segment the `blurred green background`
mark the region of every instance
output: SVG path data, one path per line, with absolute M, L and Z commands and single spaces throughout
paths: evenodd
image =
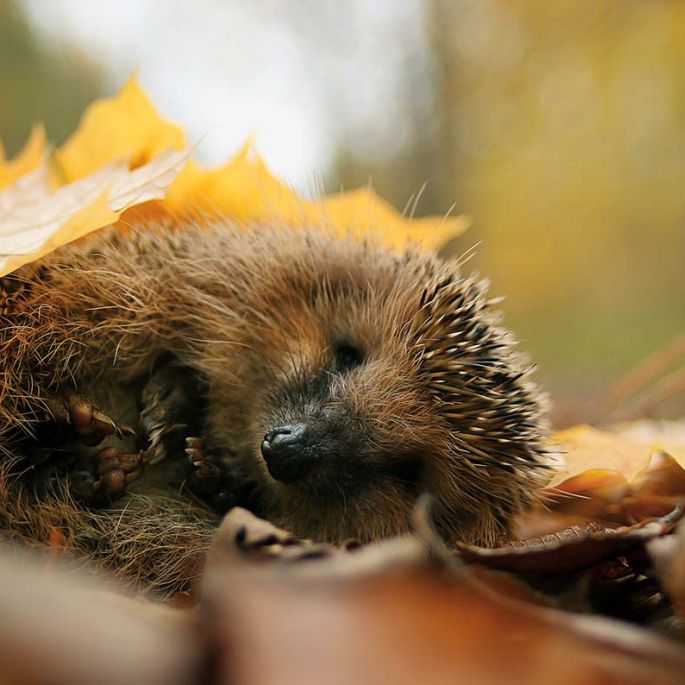
M 372 183 L 401 210 L 420 194 L 416 214 L 455 212 L 471 215 L 474 225 L 454 246 L 459 253 L 478 243 L 471 265 L 492 280 L 494 293 L 505 295 L 506 320 L 538 363 L 539 377 L 553 394 L 558 424 L 592 416 L 593 402 L 618 378 L 685 329 L 685 3 L 680 0 L 599 0 L 595 2 L 500 0 L 275 1 L 121 0 L 117 4 L 71 0 L 0 0 L 0 134 L 9 155 L 21 148 L 33 121 L 44 120 L 52 140 L 59 144 L 76 125 L 84 105 L 97 96 L 114 93 L 134 69 L 164 115 L 184 126 L 196 139 L 210 131 L 201 149 L 209 162 L 227 158 L 250 133 L 273 170 L 306 194 Z M 675 402 L 657 402 L 655 414 L 672 414 L 684 406 Z M 679 396 L 677 378 L 667 395 Z

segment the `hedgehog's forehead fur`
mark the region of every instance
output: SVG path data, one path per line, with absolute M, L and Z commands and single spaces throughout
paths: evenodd
M 280 523 L 308 536 L 328 538 L 375 537 L 407 528 L 412 503 L 421 489 L 430 490 L 437 499 L 436 513 L 446 534 L 475 539 L 491 541 L 511 515 L 531 499 L 544 450 L 540 395 L 529 379 L 525 362 L 513 351 L 511 336 L 498 326 L 482 280 L 461 276 L 458 266 L 411 249 L 399 253 L 355 238 L 333 238 L 320 229 L 297 231 L 259 226 L 247 236 L 230 231 L 191 250 L 175 299 L 177 308 L 194 307 L 179 318 L 193 322 L 194 364 L 209 378 L 210 416 L 217 438 L 249 453 L 284 514 Z M 346 463 L 336 463 L 342 497 L 322 496 L 271 480 L 258 453 L 261 437 L 267 429 L 300 418 L 315 402 L 350 419 L 339 424 L 346 431 L 359 421 L 367 431 Z M 347 373 L 337 373 L 334 366 L 335 345 L 342 342 L 362 352 L 363 364 Z M 415 488 L 393 474 L 393 460 L 419 459 Z M 351 467 L 366 487 L 354 488 L 343 472 Z M 198 292 L 209 306 L 197 310 Z M 316 386 L 316 398 L 308 394 Z

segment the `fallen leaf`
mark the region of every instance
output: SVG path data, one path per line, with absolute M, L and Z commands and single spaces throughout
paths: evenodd
M 42 163 L 33 171 L 17 180 L 12 186 L 0 191 L 0 222 L 6 222 L 21 214 L 30 214 L 34 204 L 51 194 L 52 190 L 49 171 L 46 164 Z
M 682 513 L 682 509 L 678 508 L 666 516 L 657 520 L 649 519 L 628 527 L 606 528 L 592 522 L 584 526 L 576 526 L 539 538 L 511 542 L 496 548 L 485 548 L 459 543 L 455 545 L 464 560 L 481 564 L 490 568 L 528 575 L 543 576 L 568 574 L 591 566 L 602 560 L 613 557 L 635 546 L 643 546 L 649 541 L 673 530 Z
M 638 473 L 633 480 L 632 489 L 636 495 L 657 495 L 664 496 L 685 497 L 685 468 L 669 454 L 661 450 L 656 450 L 651 456 L 647 467 Z
M 181 685 L 202 681 L 197 672 L 202 666 L 205 647 L 186 614 L 124 596 L 116 585 L 100 578 L 98 584 L 84 573 L 74 572 L 56 562 L 47 574 L 39 557 L 21 556 L 7 544 L 0 549 L 0 611 L 4 628 L 0 634 L 0 680 L 7 685 L 56 683 L 112 685 L 132 684 L 161 685 Z
M 175 218 L 196 217 L 203 212 L 208 216 L 228 216 L 241 223 L 272 220 L 283 221 L 295 226 L 314 225 L 332 229 L 339 235 L 350 233 L 360 239 L 374 237 L 387 246 L 402 248 L 406 243 L 414 243 L 428 250 L 436 250 L 466 230 L 469 222 L 465 217 L 408 219 L 404 217 L 391 205 L 380 198 L 370 189 L 361 189 L 332 196 L 315 203 L 301 197 L 274 176 L 264 161 L 254 150 L 252 143 L 248 141 L 234 158 L 222 167 L 208 170 L 191 161 L 171 187 L 167 198 L 163 204 Z
M 545 489 L 544 494 L 545 504 L 555 512 L 592 519 L 620 523 L 624 522 L 621 504 L 632 492 L 631 486 L 622 474 L 617 471 L 596 469 L 586 471 L 565 480 L 555 487 L 549 487 Z
M 610 433 L 653 444 L 685 447 L 685 420 L 668 420 L 642 419 L 625 423 L 619 423 L 611 424 L 607 429 Z M 685 345 L 685 335 L 683 339 Z
M 564 464 L 556 469 L 549 486 L 552 487 L 571 477 L 588 470 L 599 469 L 616 471 L 621 474 L 630 482 L 647 465 L 652 449 L 661 448 L 670 453 L 681 465 L 685 465 L 685 444 L 663 444 L 627 437 L 611 432 L 599 430 L 587 425 L 580 425 L 554 434 L 554 442 L 562 454 Z
M 80 238 L 98 228 L 114 223 L 125 209 L 135 204 L 162 197 L 172 181 L 187 162 L 190 150 L 179 152 L 168 150 L 144 166 L 130 172 L 124 162 L 109 164 L 88 176 L 51 192 L 47 191 L 44 171 L 38 169 L 26 182 L 17 184 L 0 195 L 0 276 L 8 274 L 21 266 L 48 254 L 59 246 Z
M 126 160 L 131 168 L 139 167 L 149 162 L 167 149 L 182 151 L 186 146 L 185 135 L 179 127 L 163 119 L 133 76 L 115 97 L 94 102 L 86 110 L 78 128 L 55 153 L 55 158 L 66 183 L 85 177 L 107 164 Z
M 294 226 L 314 225 L 340 233 L 351 233 L 361 240 L 372 235 L 384 244 L 398 248 L 409 242 L 427 250 L 436 250 L 464 231 L 469 223 L 462 217 L 431 217 L 408 220 L 368 188 L 340 194 L 317 202 L 303 198 L 274 175 L 249 140 L 231 160 L 216 169 L 205 169 L 186 156 L 171 178 L 162 173 L 168 154 L 181 154 L 187 142 L 183 130 L 162 118 L 133 76 L 115 97 L 90 104 L 76 132 L 55 153 L 50 168 L 46 162 L 44 129 L 36 128 L 22 153 L 9 163 L 0 156 L 0 188 L 4 182 L 8 189 L 0 196 L 0 271 L 6 273 L 104 225 L 117 221 L 121 231 L 143 220 L 163 218 L 181 226 L 185 220 L 206 221 L 222 216 L 258 229 L 259 222 L 281 221 Z M 52 194 L 47 189 L 61 183 L 66 185 Z M 77 198 L 75 187 L 86 191 Z M 151 176 L 160 171 L 158 181 Z M 100 182 L 99 192 L 91 193 Z M 122 172 L 134 169 L 128 177 Z
M 685 500 L 685 445 L 680 442 L 649 442 L 649 435 L 643 431 L 639 439 L 582 425 L 554 435 L 555 446 L 559 451 L 556 456 L 557 467 L 549 484 L 542 492 L 544 505 L 558 513 L 619 524 L 631 524 L 644 518 L 663 515 Z M 667 436 L 679 435 L 672 432 Z
M 224 518 L 214 537 L 207 555 L 206 568 L 210 569 L 217 564 L 225 563 L 231 560 L 248 559 L 252 562 L 272 562 L 276 560 L 288 564 L 344 554 L 354 547 L 351 543 L 344 544 L 340 547 L 330 544 L 297 539 L 290 533 L 240 507 L 234 507 Z
M 474 683 L 485 685 L 505 683 L 574 685 L 588 683 L 651 685 L 681 683 L 685 657 L 680 646 L 645 630 L 607 619 L 574 615 L 528 600 L 532 592 L 512 590 L 512 580 L 503 583 L 482 571 L 449 573 L 425 561 L 423 565 L 395 563 L 395 568 L 353 573 L 354 566 L 369 569 L 365 556 L 379 551 L 373 545 L 350 555 L 313 561 L 289 567 L 230 562 L 212 568 L 203 581 L 200 617 L 204 633 L 212 637 L 216 682 L 292 685 L 352 683 L 429 683 L 433 684 Z
M 273 175 L 262 158 L 255 151 L 252 142 L 248 141 L 228 163 L 215 169 L 204 169 L 194 162 L 189 164 L 170 189 L 166 203 L 175 215 L 182 216 L 189 212 L 196 215 L 198 210 L 205 211 L 211 216 L 228 216 L 241 223 L 258 220 L 278 219 L 299 226 L 305 221 L 311 210 L 311 203 L 303 199 Z
M 388 246 L 401 247 L 407 241 L 418 244 L 427 249 L 437 251 L 445 244 L 465 231 L 469 225 L 469 220 L 465 217 L 430 217 L 418 219 L 409 219 L 398 213 L 392 205 L 382 199 L 371 189 L 364 188 L 331 196 L 322 201 L 318 213 L 321 220 L 333 226 L 340 232 L 348 230 L 358 237 L 375 236 Z

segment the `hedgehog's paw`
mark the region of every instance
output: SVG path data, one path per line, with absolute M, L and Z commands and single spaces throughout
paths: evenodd
M 232 491 L 233 480 L 225 463 L 220 456 L 206 450 L 204 441 L 197 437 L 187 437 L 185 441 L 185 452 L 188 460 L 189 470 L 186 485 L 191 492 L 214 508 L 225 511 L 235 504 L 234 497 Z
M 139 420 L 141 432 L 147 440 L 146 453 L 146 462 L 152 465 L 161 461 L 170 455 L 183 454 L 184 440 L 189 431 L 196 430 L 202 420 L 203 405 L 196 372 L 180 365 L 173 356 L 166 356 L 160 360 L 143 387 L 140 399 L 141 411 Z
M 135 435 L 135 431 L 130 426 L 124 425 L 119 425 L 84 396 L 72 391 L 68 391 L 59 395 L 50 397 L 45 400 L 45 405 L 47 410 L 46 427 L 51 442 L 67 441 L 74 438 L 83 444 L 91 446 L 97 445 L 106 437 L 112 435 L 120 438 Z
M 128 485 L 138 477 L 142 471 L 144 464 L 144 452 L 125 453 L 118 449 L 111 447 L 100 449 L 94 460 L 90 459 L 83 463 L 82 468 L 74 470 L 70 478 L 70 490 L 75 498 L 86 503 L 96 505 L 107 503 L 115 499 L 124 493 Z

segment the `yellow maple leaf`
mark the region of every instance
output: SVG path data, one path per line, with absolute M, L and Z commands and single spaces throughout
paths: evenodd
M 367 187 L 327 197 L 318 207 L 318 214 L 321 220 L 329 223 L 340 232 L 350 231 L 359 238 L 369 235 L 375 235 L 386 244 L 400 248 L 405 242 L 410 241 L 427 249 L 436 250 L 468 228 L 469 222 L 466 217 L 430 217 L 418 219 L 405 218 L 389 203 L 381 198 L 372 190 Z
M 172 185 L 164 203 L 177 218 L 202 210 L 211 215 L 226 215 L 240 222 L 275 219 L 297 226 L 313 224 L 334 229 L 339 234 L 351 233 L 359 238 L 374 235 L 387 245 L 398 247 L 409 241 L 435 251 L 466 229 L 469 222 L 465 217 L 408 219 L 400 214 L 394 207 L 367 188 L 335 195 L 318 202 L 310 201 L 300 196 L 273 175 L 264 161 L 254 150 L 249 140 L 229 163 L 215 169 L 204 169 L 191 161 Z
M 252 142 L 248 141 L 233 158 L 223 166 L 213 169 L 204 169 L 192 161 L 173 183 L 165 202 L 174 213 L 181 216 L 201 209 L 212 215 L 224 215 L 243 223 L 263 219 L 277 219 L 298 225 L 306 219 L 311 203 L 302 198 L 273 175 L 262 158 L 255 152 Z
M 179 127 L 161 118 L 151 101 L 141 88 L 134 75 L 125 85 L 118 95 L 110 99 L 96 101 L 88 107 L 77 130 L 54 155 L 66 183 L 85 177 L 111 161 L 127 160 L 132 168 L 144 165 L 166 149 L 183 150 L 186 146 L 185 135 Z
M 248 141 L 231 160 L 218 168 L 206 169 L 191 160 L 175 180 L 163 201 L 141 209 L 137 207 L 123 219 L 130 220 L 164 215 L 179 221 L 204 214 L 211 216 L 227 216 L 239 222 L 278 220 L 299 226 L 309 222 L 331 227 L 341 233 L 350 231 L 360 237 L 373 233 L 386 244 L 397 247 L 410 240 L 428 249 L 436 249 L 464 231 L 468 224 L 464 217 L 407 219 L 368 188 L 340 194 L 316 203 L 302 197 L 276 177 Z M 55 155 L 68 181 L 80 178 L 109 162 L 125 158 L 132 160 L 133 165 L 148 161 L 166 147 L 179 149 L 186 143 L 182 130 L 161 117 L 133 76 L 115 98 L 95 103 L 88 108 L 79 128 Z
M 6 188 L 23 176 L 36 169 L 47 156 L 45 128 L 41 125 L 33 126 L 30 136 L 21 152 L 11 160 L 6 159 L 3 146 L 0 141 L 0 189 Z
M 45 171 L 18 182 L 22 175 L 38 166 L 45 157 L 45 136 L 42 129 L 36 129 L 23 152 L 12 163 L 0 158 L 0 172 L 4 171 L 8 187 L 0 204 L 9 209 L 0 215 L 0 269 L 6 272 L 59 246 L 118 218 L 122 228 L 142 218 L 167 217 L 180 223 L 187 218 L 227 216 L 241 223 L 276 220 L 298 226 L 313 224 L 362 237 L 372 233 L 387 245 L 400 246 L 408 240 L 429 249 L 436 249 L 463 231 L 468 224 L 462 217 L 407 219 L 368 188 L 313 202 L 302 197 L 275 176 L 249 142 L 227 163 L 214 169 L 204 169 L 185 155 L 185 163 L 175 168 L 172 186 L 161 184 L 152 190 L 144 184 L 146 191 L 124 203 L 113 202 L 122 173 L 128 169 L 146 168 L 159 158 L 164 167 L 166 154 L 185 148 L 185 135 L 180 128 L 162 118 L 133 76 L 115 97 L 95 102 L 88 107 L 77 130 L 54 155 L 54 165 L 62 176 L 57 181 L 67 185 L 51 196 L 47 187 L 56 183 Z M 82 182 L 89 192 L 76 199 L 74 182 Z

